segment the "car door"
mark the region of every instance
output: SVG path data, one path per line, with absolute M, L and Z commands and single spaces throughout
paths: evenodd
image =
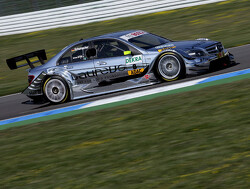
M 60 67 L 66 71 L 70 72 L 72 76 L 74 76 L 77 85 L 78 84 L 86 84 L 91 83 L 92 80 L 94 80 L 96 76 L 95 71 L 93 60 L 86 56 L 86 53 L 89 48 L 89 44 L 90 43 L 86 42 L 74 46 L 70 48 L 66 52 L 60 59 L 58 63 Z
M 103 82 L 108 83 L 116 82 L 120 80 L 122 81 L 125 80 L 129 79 L 129 76 L 134 75 L 136 74 L 132 70 L 137 70 L 138 72 L 137 65 L 143 62 L 143 58 L 141 53 L 135 50 L 133 51 L 137 53 L 132 56 L 131 53 L 131 48 L 127 45 L 117 40 L 113 39 L 101 39 L 103 40 L 99 40 L 93 41 L 93 45 L 97 52 L 96 56 L 94 60 L 94 64 L 96 71 L 97 75 L 97 79 L 99 83 Z

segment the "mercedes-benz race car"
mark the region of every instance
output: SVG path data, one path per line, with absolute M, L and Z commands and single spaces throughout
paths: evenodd
M 47 58 L 44 50 L 36 51 L 6 60 L 10 69 L 16 69 L 23 66 L 29 65 L 30 67 L 28 76 L 29 86 L 22 92 L 32 99 L 39 99 L 44 98 L 53 103 L 61 103 L 67 100 L 71 100 L 123 90 L 149 85 L 165 81 L 173 81 L 184 77 L 188 74 L 198 74 L 206 72 L 217 67 L 230 65 L 234 61 L 234 57 L 223 46 L 221 42 L 213 41 L 203 38 L 191 41 L 174 41 L 140 30 L 136 31 L 125 31 L 113 33 L 78 41 L 68 46 L 63 49 L 46 63 L 44 62 Z M 27 63 L 19 65 L 16 63 L 25 59 Z M 38 61 L 32 62 L 29 60 L 33 57 L 37 57 Z M 33 65 L 39 61 L 43 65 L 36 67 Z

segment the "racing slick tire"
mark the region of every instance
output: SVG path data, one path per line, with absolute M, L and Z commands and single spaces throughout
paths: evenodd
M 186 76 L 186 70 L 184 62 L 182 58 L 177 54 L 173 52 L 168 52 L 161 54 L 157 61 L 156 64 L 155 70 L 156 74 L 161 81 L 173 81 L 178 79 L 183 78 Z
M 53 76 L 46 79 L 43 85 L 43 92 L 46 99 L 51 103 L 55 104 L 62 103 L 68 100 L 69 98 L 69 88 L 67 84 L 61 77 L 57 76 Z

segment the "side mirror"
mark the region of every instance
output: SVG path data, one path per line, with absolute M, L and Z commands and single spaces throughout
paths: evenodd
M 133 53 L 130 51 L 124 51 L 124 55 L 131 55 Z
M 87 50 L 86 53 L 87 58 L 88 58 L 96 56 L 96 49 L 95 48 L 91 48 Z

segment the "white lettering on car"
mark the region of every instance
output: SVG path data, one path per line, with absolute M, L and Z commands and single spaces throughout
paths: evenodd
M 85 47 L 78 47 L 71 49 L 71 52 L 75 52 L 76 51 L 88 49 L 88 46 L 83 46 Z
M 135 32 L 134 32 L 124 35 L 119 38 L 121 38 L 128 41 L 129 39 L 140 36 L 148 33 L 140 30 Z

